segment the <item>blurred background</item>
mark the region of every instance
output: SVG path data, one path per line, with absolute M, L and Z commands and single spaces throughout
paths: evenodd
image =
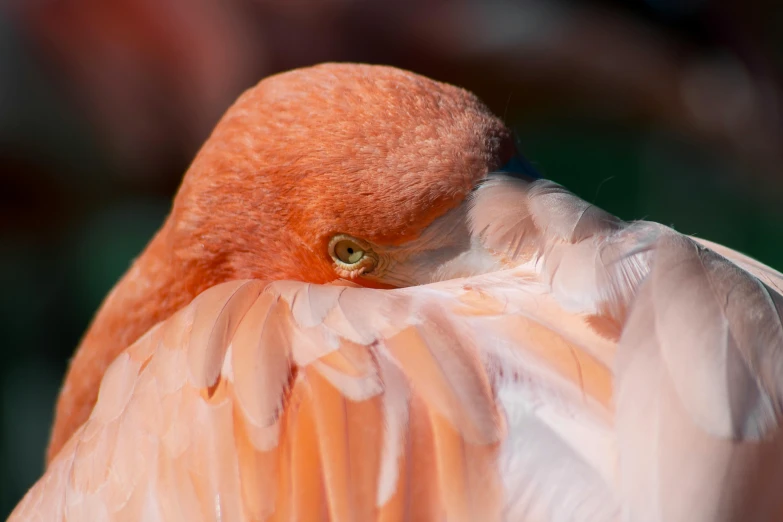
M 774 0 L 594 0 L 399 0 L 395 2 L 348 0 L 3 0 L 0 5 L 0 331 L 4 343 L 0 352 L 0 515 L 3 519 L 40 473 L 55 399 L 68 359 L 100 301 L 161 223 L 185 169 L 219 117 L 239 93 L 270 73 L 324 61 L 357 61 L 392 64 L 473 90 L 516 131 L 523 151 L 544 175 L 567 186 L 584 198 L 627 219 L 651 219 L 733 247 L 779 269 L 783 268 L 783 109 L 781 74 L 783 53 L 783 13 Z

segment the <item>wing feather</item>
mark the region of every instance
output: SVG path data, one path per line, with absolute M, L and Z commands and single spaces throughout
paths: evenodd
M 329 509 L 322 469 L 324 464 L 318 441 L 317 424 L 312 397 L 312 390 L 304 378 L 298 378 L 293 388 L 290 404 L 286 411 L 286 435 L 283 439 L 281 450 L 282 461 L 279 468 L 281 473 L 278 485 L 282 494 L 278 496 L 279 513 L 275 514 L 279 521 L 293 520 L 314 521 L 328 520 Z M 286 474 L 290 475 L 285 481 Z
M 778 294 L 783 294 L 783 275 L 778 271 L 773 269 L 750 257 L 718 244 L 701 238 L 691 238 L 695 241 L 727 259 L 750 273 L 766 285 L 772 288 Z
M 323 460 L 323 472 L 331 520 L 361 521 L 374 519 L 377 514 L 376 501 L 379 460 L 381 456 L 377 449 L 382 443 L 382 410 L 380 396 L 359 402 L 349 400 L 314 368 L 307 368 L 307 379 L 311 386 L 319 447 Z
M 625 508 L 634 521 L 780 520 L 783 504 L 775 490 L 783 479 L 783 415 L 781 385 L 783 381 L 783 332 L 780 327 L 782 297 L 763 283 L 719 255 L 681 235 L 672 232 L 661 237 L 654 247 L 650 274 L 639 291 L 618 347 L 618 397 L 617 416 L 621 475 L 634 478 L 623 484 Z
M 213 386 L 219 377 L 229 343 L 246 311 L 255 301 L 263 286 L 257 281 L 243 281 L 229 283 L 231 291 L 218 293 L 202 293 L 200 305 L 196 310 L 191 332 L 188 353 L 191 376 L 194 385 L 199 388 Z

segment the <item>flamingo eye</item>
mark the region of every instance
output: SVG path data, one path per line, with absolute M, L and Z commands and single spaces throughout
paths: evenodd
M 370 271 L 375 267 L 378 259 L 368 243 L 362 240 L 343 234 L 338 234 L 332 238 L 329 244 L 329 253 L 341 274 L 346 274 L 353 276 Z
M 364 251 L 362 247 L 352 240 L 342 240 L 335 243 L 334 252 L 335 256 L 343 263 L 352 265 L 359 262 L 364 256 Z

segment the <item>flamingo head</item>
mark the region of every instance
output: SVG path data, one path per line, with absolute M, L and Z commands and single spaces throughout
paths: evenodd
M 395 287 L 412 285 L 499 268 L 498 257 L 486 255 L 472 223 L 471 211 L 491 203 L 475 196 L 476 188 L 515 155 L 509 130 L 478 99 L 467 91 L 390 67 L 347 64 L 326 64 L 271 76 L 243 94 L 222 119 L 194 161 L 183 182 L 165 231 L 166 244 L 184 270 L 210 274 L 209 283 L 232 278 L 288 279 L 322 283 L 344 278 L 368 286 Z

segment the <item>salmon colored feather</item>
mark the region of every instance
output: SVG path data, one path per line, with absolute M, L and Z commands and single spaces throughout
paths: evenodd
M 783 275 L 732 250 L 647 222 L 625 223 L 575 197 L 559 185 L 521 173 L 496 172 L 514 153 L 507 129 L 468 92 L 388 67 L 327 64 L 270 77 L 243 95 L 221 121 L 187 173 L 165 225 L 106 300 L 72 362 L 59 401 L 46 472 L 15 509 L 10 520 L 75 521 L 415 521 L 778 521 L 783 515 Z

